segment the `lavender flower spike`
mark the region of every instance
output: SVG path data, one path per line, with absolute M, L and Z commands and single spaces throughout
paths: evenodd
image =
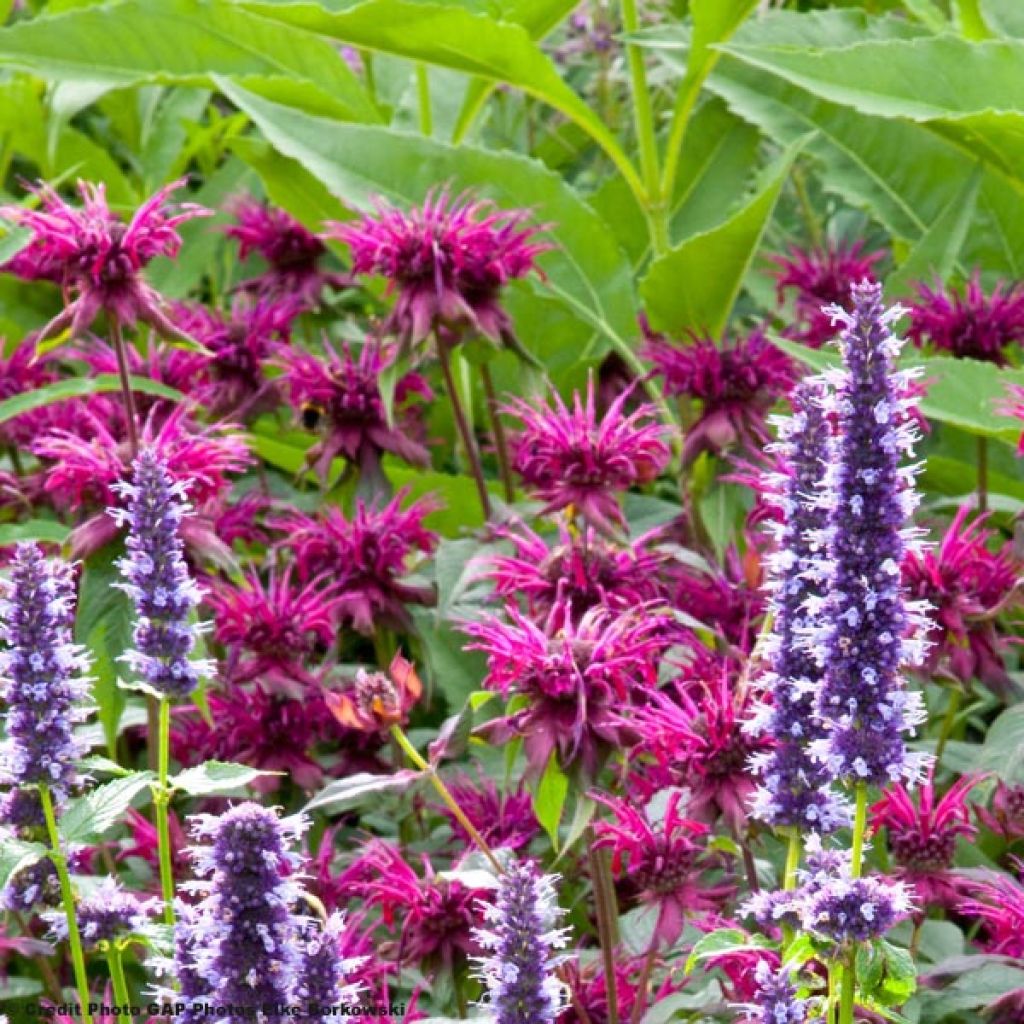
M 154 899 L 141 900 L 124 888 L 112 876 L 103 879 L 89 895 L 81 901 L 76 909 L 77 922 L 85 949 L 95 949 L 99 943 L 142 931 L 156 911 L 158 901 Z M 68 922 L 64 911 L 57 910 L 43 913 L 43 918 L 51 925 L 53 936 L 58 942 L 68 939 Z
M 740 1024 L 801 1024 L 808 1020 L 812 1004 L 810 1000 L 798 998 L 797 989 L 789 970 L 782 968 L 776 973 L 766 959 L 758 960 L 755 970 L 756 993 L 753 1002 L 748 1004 L 737 1004 L 733 1007 L 745 1012 Z
M 810 744 L 826 734 L 814 711 L 815 696 L 821 684 L 822 670 L 805 646 L 806 636 L 817 624 L 808 611 L 807 600 L 820 599 L 824 586 L 818 570 L 821 539 L 827 526 L 827 510 L 814 500 L 829 457 L 830 428 L 823 408 L 827 391 L 820 378 L 803 381 L 792 394 L 794 416 L 776 419 L 779 441 L 774 447 L 781 463 L 781 471 L 770 483 L 783 516 L 775 531 L 776 549 L 768 561 L 773 588 L 773 629 L 764 648 L 768 666 L 764 681 L 772 702 L 761 706 L 746 727 L 753 734 L 768 734 L 776 742 L 772 749 L 750 759 L 762 782 L 752 801 L 751 815 L 775 827 L 792 827 L 825 833 L 847 823 L 849 815 L 844 803 L 830 788 L 826 768 L 810 754 Z
M 0 698 L 7 703 L 6 738 L 0 748 L 0 782 L 14 787 L 48 786 L 58 806 L 80 780 L 77 762 L 85 751 L 73 734 L 75 724 L 85 719 L 91 709 L 82 702 L 88 693 L 88 682 L 81 674 L 89 664 L 81 648 L 73 643 L 74 591 L 70 565 L 46 559 L 36 544 L 20 544 L 13 558 L 0 607 L 0 637 L 7 648 L 0 653 Z M 27 807 L 23 789 L 14 788 L 0 803 L 0 814 L 5 822 L 18 827 L 43 823 L 42 807 L 37 794 Z
M 485 1005 L 494 1024 L 552 1024 L 565 1005 L 565 989 L 553 972 L 561 958 L 551 952 L 565 945 L 567 929 L 556 926 L 564 912 L 557 905 L 553 876 L 539 875 L 532 862 L 512 863 L 501 879 L 495 902 L 484 909 L 485 918 L 490 927 L 475 930 L 480 945 L 491 954 L 478 960 L 479 978 L 485 983 L 487 994 Z
M 893 363 L 903 343 L 889 331 L 889 324 L 904 312 L 898 307 L 884 311 L 880 285 L 867 282 L 852 287 L 853 313 L 833 307 L 830 314 L 845 326 L 839 339 L 845 369 L 836 376 L 834 410 L 838 426 L 835 456 L 830 460 L 824 491 L 828 505 L 827 556 L 822 565 L 827 574 L 827 594 L 822 602 L 812 602 L 811 610 L 821 612 L 824 625 L 812 642 L 812 649 L 825 674 L 816 709 L 829 726 L 829 734 L 811 745 L 831 774 L 851 784 L 883 784 L 905 778 L 911 783 L 922 778 L 928 756 L 908 753 L 904 739 L 925 716 L 919 694 L 906 692 L 901 680 L 901 668 L 922 658 L 926 605 L 906 601 L 900 577 L 904 555 L 920 533 L 907 525 L 918 500 L 912 483 L 917 467 L 900 465 L 901 457 L 912 452 L 917 435 L 906 392 L 915 371 L 896 372 Z
M 132 482 L 113 486 L 125 502 L 125 508 L 107 510 L 120 526 L 128 525 L 127 556 L 117 563 L 125 582 L 114 584 L 131 596 L 136 608 L 137 619 L 133 635 L 135 647 L 122 657 L 146 687 L 160 697 L 185 697 L 195 689 L 201 676 L 212 675 L 212 663 L 189 659 L 200 628 L 188 621 L 202 594 L 190 575 L 183 557 L 183 543 L 179 534 L 180 522 L 190 511 L 181 482 L 176 481 L 155 449 L 143 449 L 134 461 Z
M 348 983 L 347 978 L 365 962 L 365 957 L 341 958 L 339 951 L 345 928 L 345 917 L 339 912 L 334 912 L 323 922 L 311 918 L 302 925 L 300 932 L 300 949 L 301 959 L 294 1000 L 306 1008 L 306 1016 L 302 1019 L 309 1024 L 327 1024 L 336 1019 L 331 1008 L 355 1003 L 362 989 L 361 983 Z
M 193 914 L 179 926 L 176 971 L 196 994 L 218 1005 L 238 1007 L 264 1006 L 263 1024 L 285 1024 L 288 1005 L 293 1003 L 302 964 L 298 940 L 301 921 L 291 911 L 301 895 L 295 873 L 301 859 L 287 848 L 304 831 L 305 820 L 299 817 L 279 819 L 274 811 L 252 803 L 243 803 L 218 816 L 200 815 L 193 819 L 193 835 L 210 843 L 191 849 L 195 872 L 204 879 L 189 886 L 204 896 Z M 214 1019 L 220 1024 L 233 1024 L 242 1018 L 231 1015 Z

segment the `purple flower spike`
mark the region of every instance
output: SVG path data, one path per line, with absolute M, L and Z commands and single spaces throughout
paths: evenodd
M 203 897 L 194 914 L 185 924 L 178 947 L 177 973 L 186 977 L 192 989 L 206 988 L 202 996 L 219 1005 L 285 1007 L 293 1001 L 301 964 L 298 936 L 300 921 L 290 910 L 301 896 L 294 874 L 301 860 L 287 848 L 300 835 L 306 822 L 300 818 L 279 819 L 273 811 L 252 803 L 242 803 L 219 816 L 201 815 L 194 818 L 193 835 L 208 842 L 191 851 L 196 872 L 203 880 L 191 884 Z M 287 1017 L 270 1012 L 264 1017 L 265 1024 L 283 1024 Z
M 36 544 L 21 544 L 16 550 L 0 607 L 0 637 L 7 647 L 0 655 L 0 697 L 7 703 L 6 739 L 0 747 L 0 782 L 18 788 L 45 785 L 50 789 L 58 806 L 80 779 L 77 762 L 84 752 L 83 744 L 73 736 L 74 725 L 87 717 L 89 710 L 82 702 L 88 692 L 87 680 L 80 674 L 89 664 L 81 648 L 71 642 L 75 595 L 70 565 L 46 559 Z M 4 800 L 3 809 L 14 818 L 4 823 L 20 826 L 40 823 L 40 816 L 22 800 Z
M 77 923 L 85 949 L 95 949 L 99 943 L 141 931 L 155 912 L 160 901 L 154 899 L 140 900 L 122 887 L 113 877 L 106 877 L 97 886 L 76 908 Z M 42 916 L 50 923 L 55 941 L 65 941 L 68 937 L 67 917 L 62 910 L 47 913 Z
M 134 462 L 132 482 L 115 484 L 112 489 L 126 501 L 125 508 L 107 510 L 119 526 L 128 525 L 127 556 L 117 563 L 125 581 L 115 584 L 132 598 L 138 614 L 133 636 L 135 648 L 122 657 L 146 686 L 160 697 L 185 697 L 195 689 L 201 676 L 212 674 L 211 664 L 188 658 L 195 645 L 198 627 L 188 621 L 202 595 L 184 563 L 180 524 L 191 509 L 185 499 L 185 484 L 175 480 L 162 458 L 152 449 L 143 449 Z
M 476 938 L 489 955 L 478 959 L 479 977 L 486 985 L 487 995 L 483 1005 L 493 1024 L 552 1024 L 567 1004 L 565 988 L 553 973 L 561 958 L 553 951 L 565 945 L 567 929 L 558 927 L 557 923 L 564 913 L 557 905 L 554 876 L 540 875 L 531 862 L 512 864 L 501 879 L 495 902 L 484 909 L 484 916 L 489 927 L 477 929 Z
M 741 1020 L 741 1024 L 801 1024 L 808 1019 L 811 1005 L 810 1000 L 798 998 L 796 986 L 789 971 L 783 968 L 776 971 L 766 959 L 760 959 L 755 967 L 754 978 L 757 988 L 752 1003 L 736 1005 L 736 1009 L 744 1011 L 745 1015 Z
M 874 876 L 853 879 L 845 873 L 822 882 L 804 900 L 800 909 L 803 928 L 837 944 L 868 941 L 883 935 L 912 909 L 909 891 L 902 883 L 893 882 Z
M 301 959 L 295 997 L 299 1004 L 308 1008 L 309 1012 L 303 1019 L 308 1024 L 328 1024 L 335 1019 L 330 1008 L 354 1003 L 363 986 L 348 983 L 347 978 L 361 966 L 366 958 L 343 958 L 340 954 L 345 936 L 345 921 L 343 913 L 334 913 L 324 922 L 310 920 L 302 927 L 299 946 Z
M 814 713 L 815 697 L 824 673 L 803 643 L 816 624 L 807 611 L 807 601 L 816 599 L 820 603 L 823 582 L 817 570 L 821 555 L 820 547 L 827 525 L 827 510 L 815 498 L 829 458 L 830 430 L 824 411 L 825 391 L 822 381 L 804 381 L 793 394 L 794 416 L 779 422 L 779 442 L 776 448 L 784 470 L 774 482 L 782 517 L 775 530 L 777 549 L 768 561 L 773 579 L 774 628 L 766 646 L 769 668 L 764 680 L 772 701 L 760 708 L 748 728 L 754 735 L 769 735 L 775 744 L 771 750 L 754 756 L 753 765 L 763 780 L 751 808 L 754 816 L 770 824 L 828 832 L 845 823 L 848 816 L 837 796 L 829 789 L 826 768 L 811 756 L 809 745 L 825 735 L 824 726 Z
M 822 615 L 823 626 L 812 641 L 812 650 L 825 672 L 816 710 L 828 722 L 829 735 L 812 743 L 812 749 L 833 776 L 853 784 L 920 780 L 928 761 L 925 755 L 907 753 L 904 738 L 925 717 L 919 694 L 907 693 L 901 679 L 901 668 L 919 661 L 924 652 L 923 630 L 927 605 L 906 601 L 900 573 L 905 554 L 917 539 L 917 531 L 906 525 L 918 500 L 913 485 L 914 467 L 900 467 L 901 456 L 911 452 L 917 435 L 905 392 L 914 374 L 893 369 L 902 342 L 891 334 L 889 325 L 903 310 L 883 310 L 880 285 L 866 282 L 852 287 L 853 314 L 833 306 L 832 313 L 844 326 L 840 341 L 845 370 L 835 377 L 835 413 L 839 433 L 825 480 L 824 499 L 828 504 L 827 557 L 823 561 L 827 596 L 811 602 L 809 612 Z

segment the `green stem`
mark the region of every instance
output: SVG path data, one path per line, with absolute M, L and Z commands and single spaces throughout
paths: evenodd
M 627 43 L 626 48 L 634 110 L 634 120 L 640 159 L 640 168 L 646 196 L 645 208 L 650 230 L 652 250 L 656 258 L 669 250 L 667 208 L 662 195 L 656 132 L 643 50 L 633 43 Z M 636 0 L 621 0 L 622 21 L 625 33 L 637 32 L 639 25 Z
M 608 862 L 604 855 L 606 851 L 597 847 L 591 829 L 588 855 L 595 901 L 595 907 L 601 952 L 605 975 L 608 1024 L 618 1024 L 618 1002 L 615 969 L 615 948 L 618 942 L 614 887 Z
M 802 845 L 800 835 L 796 828 L 790 828 L 787 847 L 787 854 L 784 871 L 783 885 L 784 891 L 793 891 L 796 887 L 796 874 L 800 859 Z
M 397 723 L 391 726 L 390 734 L 410 760 L 430 781 L 438 794 L 462 827 L 485 856 L 499 876 L 504 873 L 504 869 L 485 840 L 461 808 L 433 766 L 422 757 Z
M 427 66 L 421 62 L 416 64 L 416 78 L 420 129 L 423 135 L 429 137 L 433 135 L 433 121 L 429 75 Z
M 837 1001 L 837 980 L 838 966 L 834 963 L 829 963 L 827 971 L 828 995 L 826 1010 L 826 1024 L 834 1024 L 836 1019 Z
M 843 967 L 838 1020 L 839 1024 L 853 1024 L 856 986 L 855 950 L 851 950 Z
M 116 357 L 124 407 L 131 456 L 133 461 L 139 450 L 138 425 L 138 419 L 130 379 L 130 373 L 127 358 L 126 345 L 120 323 L 116 317 L 111 317 L 110 326 L 111 337 Z
M 863 865 L 863 850 L 867 821 L 867 784 L 862 782 L 857 784 L 855 791 L 855 814 L 853 828 L 851 859 L 851 874 L 854 879 L 861 877 Z
M 84 1024 L 92 1024 L 92 1017 L 88 1010 L 89 1000 L 88 979 L 75 908 L 75 900 L 65 858 L 61 850 L 55 815 L 49 787 L 41 785 L 39 790 L 50 846 L 50 857 L 54 864 L 60 884 L 63 905 L 67 920 L 68 932 L 68 941 L 71 952 L 77 992 Z
M 500 408 L 494 383 L 489 367 L 486 363 L 481 363 L 479 367 L 493 436 L 499 469 L 503 485 L 503 491 L 506 502 L 511 504 L 515 499 L 515 488 L 512 474 L 509 450 L 506 433 L 501 419 Z
M 174 908 L 174 885 L 169 828 L 169 811 L 170 793 L 168 781 L 169 771 L 169 744 L 170 702 L 166 697 L 159 701 L 159 744 L 158 787 L 154 800 L 156 811 L 161 886 L 164 903 L 164 918 L 166 924 L 173 927 L 175 921 Z
M 936 747 L 933 773 L 937 775 L 944 751 L 951 736 L 962 701 L 963 691 L 958 687 L 951 690 L 949 701 L 946 709 Z
M 131 1004 L 120 948 L 114 942 L 110 942 L 107 951 L 107 958 L 116 1004 L 120 1006 L 130 1006 Z
M 460 436 L 476 487 L 485 520 L 492 517 L 492 509 L 475 440 L 466 417 L 451 370 L 450 359 L 446 346 L 439 338 L 437 344 L 438 356 L 445 385 L 457 430 Z

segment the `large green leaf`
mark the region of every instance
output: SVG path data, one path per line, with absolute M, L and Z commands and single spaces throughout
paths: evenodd
M 148 790 L 156 777 L 154 772 L 142 771 L 106 783 L 95 788 L 85 795 L 70 802 L 59 823 L 60 833 L 65 842 L 88 843 L 100 838 L 110 829 L 120 822 L 136 797 Z
M 1007 369 L 976 360 L 937 356 L 924 356 L 911 351 L 900 359 L 901 366 L 922 368 L 921 380 L 926 386 L 926 394 L 919 402 L 920 409 L 929 419 L 952 425 L 969 433 L 1016 444 L 1021 434 L 1020 423 L 999 409 L 1007 397 L 1007 386 L 1012 383 L 1024 387 L 1024 370 Z M 825 350 L 813 350 L 797 343 L 769 335 L 773 343 L 795 358 L 816 369 L 838 365 L 838 356 Z
M 1014 175 L 1024 157 L 1024 77 L 1018 72 L 1024 59 L 1024 41 L 1001 40 L 976 43 L 947 34 L 910 40 L 869 40 L 840 48 L 801 48 L 731 43 L 723 49 L 743 61 L 781 77 L 819 97 L 872 116 L 909 119 L 926 124 Z
M 32 391 L 20 393 L 0 403 L 0 423 L 32 410 L 53 404 L 66 399 L 116 391 L 121 387 L 119 378 L 113 374 L 102 374 L 89 378 L 71 378 L 40 387 Z M 180 392 L 161 383 L 147 378 L 131 377 L 130 382 L 133 391 L 178 401 L 185 398 Z
M 0 61 L 55 80 L 126 85 L 147 82 L 175 82 L 194 85 L 207 85 L 212 74 L 244 78 L 296 78 L 307 82 L 310 89 L 323 90 L 347 108 L 351 117 L 372 121 L 378 117 L 362 86 L 333 46 L 312 34 L 274 20 L 264 19 L 230 3 L 199 0 L 128 0 L 122 3 L 92 7 L 45 19 L 26 20 L 0 31 Z
M 886 281 L 886 294 L 891 299 L 914 293 L 914 281 L 946 280 L 953 271 L 975 210 L 982 174 L 980 166 L 966 184 L 962 192 L 955 196 L 937 219 L 922 236 L 898 268 Z
M 558 244 L 540 258 L 548 282 L 538 286 L 551 291 L 580 318 L 625 350 L 635 332 L 635 309 L 629 264 L 607 225 L 560 177 L 528 159 L 508 153 L 493 153 L 470 147 L 454 147 L 416 135 L 314 117 L 271 103 L 224 79 L 220 87 L 251 118 L 277 150 L 301 164 L 347 206 L 366 210 L 378 196 L 403 205 L 417 203 L 439 183 L 448 183 L 455 192 L 468 188 L 494 199 L 502 207 L 531 207 L 537 220 L 551 225 L 550 234 Z M 530 348 L 530 338 L 521 340 Z
M 806 140 L 797 140 L 768 170 L 755 194 L 725 222 L 686 240 L 652 265 L 641 285 L 641 291 L 652 326 L 678 336 L 687 330 L 710 333 L 715 339 L 721 336 L 772 213 L 781 188 L 794 158 Z
M 824 187 L 865 211 L 895 235 L 913 241 L 921 237 L 966 186 L 975 170 L 976 160 L 967 157 L 959 147 L 917 123 L 872 117 L 821 99 L 779 77 L 725 57 L 707 85 L 727 101 L 732 110 L 784 144 L 815 130 L 807 150 L 814 159 Z M 1024 271 L 1024 201 L 1017 185 L 993 167 L 984 168 L 975 217 L 960 254 L 967 267 L 981 266 L 992 272 L 1020 276 Z
M 565 83 L 554 64 L 523 26 L 495 20 L 457 6 L 413 0 L 370 0 L 342 10 L 330 11 L 313 2 L 267 3 L 260 0 L 245 0 L 245 8 L 270 19 L 331 37 L 350 45 L 409 58 L 515 86 L 552 106 L 584 129 L 608 154 L 626 176 L 636 178 L 617 139 L 588 104 Z
M 70 533 L 70 528 L 61 523 L 52 520 L 40 519 L 34 519 L 23 522 L 0 524 L 0 546 L 26 541 L 38 541 L 62 544 L 66 541 Z

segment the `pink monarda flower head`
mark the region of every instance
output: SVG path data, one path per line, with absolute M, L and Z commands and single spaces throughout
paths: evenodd
M 177 303 L 172 314 L 182 329 L 201 344 L 208 351 L 202 378 L 191 387 L 179 388 L 194 396 L 214 416 L 251 416 L 274 409 L 280 400 L 277 385 L 268 378 L 265 372 L 271 357 L 279 345 L 288 341 L 293 320 L 300 310 L 296 299 L 286 296 L 275 298 L 246 296 L 236 297 L 229 311 L 219 312 L 197 303 Z
M 975 806 L 975 812 L 980 822 L 987 828 L 1003 838 L 1005 842 L 1011 843 L 1024 838 L 1024 784 L 1012 784 L 999 780 L 992 796 L 990 810 L 980 806 Z
M 307 453 L 307 460 L 322 481 L 328 478 L 333 460 L 340 457 L 359 471 L 361 478 L 381 486 L 385 483 L 380 462 L 382 455 L 388 452 L 421 469 L 429 465 L 431 455 L 423 443 L 423 406 L 434 397 L 430 386 L 420 374 L 411 371 L 400 376 L 395 383 L 390 424 L 380 386 L 381 377 L 395 364 L 396 352 L 368 339 L 355 354 L 347 343 L 340 353 L 325 342 L 325 359 L 298 349 L 284 350 L 279 354 L 289 398 L 308 426 L 318 426 L 323 436 Z
M 994 553 L 989 546 L 996 533 L 984 528 L 987 516 L 980 516 L 969 522 L 970 507 L 961 507 L 938 546 L 921 552 L 909 551 L 903 565 L 903 581 L 910 595 L 931 605 L 929 640 L 931 645 L 918 671 L 926 679 L 942 676 L 968 688 L 975 679 L 1006 700 L 1015 689 L 1001 655 L 1010 641 L 1001 632 L 997 621 L 999 613 L 1013 605 L 1020 596 L 1022 566 L 1010 543 L 1005 543 Z
M 995 874 L 992 880 L 976 881 L 970 884 L 967 898 L 963 899 L 958 908 L 960 913 L 967 917 L 977 919 L 981 926 L 980 935 L 975 939 L 984 952 L 1019 959 L 1024 958 L 1024 885 L 1006 874 Z
M 594 798 L 613 812 L 615 821 L 600 821 L 595 824 L 596 846 L 612 849 L 612 872 L 629 892 L 631 901 L 658 911 L 653 936 L 661 946 L 672 947 L 680 937 L 688 917 L 716 910 L 722 898 L 732 892 L 732 886 L 712 886 L 702 877 L 709 869 L 721 865 L 721 859 L 706 850 L 707 826 L 689 819 L 683 814 L 687 795 L 681 790 L 667 790 L 657 795 L 643 812 L 631 802 L 596 794 Z
M 513 736 L 522 736 L 530 775 L 538 778 L 555 753 L 563 767 L 578 770 L 584 779 L 592 779 L 612 749 L 624 746 L 634 734 L 621 713 L 657 682 L 657 660 L 666 643 L 663 635 L 667 617 L 656 608 L 638 608 L 616 615 L 601 607 L 592 608 L 577 622 L 568 604 L 558 603 L 543 624 L 534 623 L 513 606 L 506 607 L 507 622 L 492 615 L 462 627 L 474 640 L 469 649 L 484 650 L 488 659 L 487 687 L 507 696 L 519 693 L 527 698 L 526 705 L 505 718 L 487 724 L 493 740 L 503 743 Z
M 700 402 L 700 414 L 687 430 L 683 450 L 684 463 L 691 463 L 703 452 L 718 454 L 736 445 L 757 451 L 767 439 L 765 418 L 768 411 L 791 387 L 797 375 L 792 361 L 766 338 L 759 329 L 745 337 L 718 346 L 711 338 L 692 335 L 687 345 L 676 345 L 660 334 L 647 333 L 642 355 L 654 365 L 653 372 L 663 379 L 665 395 L 672 397 L 684 397 Z
M 932 777 L 920 786 L 916 803 L 906 787 L 895 783 L 886 790 L 881 800 L 871 808 L 871 825 L 874 830 L 886 827 L 889 850 L 897 867 L 895 875 L 905 881 L 913 890 L 922 915 L 929 906 L 938 905 L 954 910 L 963 887 L 963 880 L 951 872 L 958 837 L 973 837 L 977 830 L 971 822 L 966 796 L 982 779 L 965 776 L 957 781 L 940 799 L 936 799 Z
M 324 784 L 326 775 L 345 769 L 342 763 L 325 770 L 322 748 L 344 738 L 343 730 L 339 727 L 318 690 L 310 689 L 298 700 L 258 687 L 253 688 L 233 687 L 227 691 L 210 693 L 208 699 L 213 726 L 192 709 L 184 709 L 173 717 L 171 743 L 175 757 L 186 765 L 199 764 L 206 760 L 242 763 L 258 770 L 275 773 L 257 778 L 252 784 L 259 792 L 274 792 L 287 780 L 306 793 L 313 793 Z
M 423 525 L 423 518 L 436 508 L 427 498 L 402 506 L 408 492 L 402 489 L 390 502 L 369 504 L 358 498 L 353 516 L 349 519 L 335 506 L 314 519 L 293 511 L 272 524 L 286 535 L 280 544 L 293 552 L 301 579 L 313 579 L 324 574 L 337 585 L 339 596 L 338 609 L 342 622 L 369 636 L 379 626 L 404 630 L 412 625 L 407 605 L 433 605 L 437 599 L 433 587 L 407 579 L 418 557 L 429 555 L 437 545 L 437 535 Z
M 562 1024 L 607 1024 L 611 1020 L 608 980 L 601 962 L 587 956 L 586 950 L 562 963 L 559 973 L 566 982 L 570 995 L 570 1002 L 559 1019 Z M 614 960 L 614 972 L 616 1000 L 620 1020 L 630 1020 L 633 1014 L 670 997 L 681 989 L 688 981 L 681 971 L 666 971 L 659 983 L 641 988 L 641 982 L 644 977 L 650 978 L 652 968 L 645 968 L 646 955 L 627 957 L 620 951 Z M 653 962 L 655 970 L 663 966 L 662 958 L 656 956 Z
M 1000 283 L 987 296 L 981 285 L 979 275 L 975 273 L 961 290 L 954 288 L 945 289 L 938 283 L 933 289 L 923 284 L 918 284 L 918 300 L 909 307 L 911 322 L 907 335 L 919 347 L 929 345 L 940 352 L 960 358 L 970 358 L 1006 366 L 1008 349 L 1024 341 L 1024 286 L 1014 285 L 1004 291 Z
M 371 840 L 350 872 L 364 880 L 353 882 L 353 892 L 370 905 L 380 908 L 384 925 L 390 928 L 397 926 L 400 932 L 398 951 L 403 963 L 418 965 L 429 970 L 451 969 L 481 952 L 476 936 L 477 906 L 487 891 L 471 887 L 456 879 L 446 879 L 435 873 L 428 859 L 423 857 L 424 876 L 420 877 L 395 847 L 382 840 Z
M 826 247 L 807 250 L 792 246 L 788 257 L 776 256 L 772 258 L 778 269 L 776 276 L 776 291 L 780 305 L 789 291 L 793 291 L 796 322 L 784 334 L 817 349 L 836 336 L 836 324 L 825 308 L 834 305 L 850 309 L 851 285 L 874 278 L 874 267 L 885 255 L 883 251 L 862 253 L 864 242 L 856 241 L 849 244 L 827 242 Z
M 191 203 L 168 205 L 168 196 L 184 185 L 184 178 L 161 189 L 137 210 L 127 225 L 113 215 L 107 205 L 104 186 L 80 181 L 77 186 L 83 203 L 81 208 L 70 207 L 49 185 L 41 184 L 33 190 L 42 202 L 39 210 L 13 206 L 0 207 L 0 216 L 33 232 L 33 239 L 19 255 L 19 267 L 33 266 L 33 276 L 57 281 L 69 297 L 62 311 L 38 332 L 38 339 L 46 339 L 69 329 L 73 335 L 81 335 L 101 312 L 122 324 L 146 323 L 165 337 L 182 340 L 183 334 L 169 319 L 158 294 L 143 280 L 142 271 L 156 256 L 176 256 L 181 243 L 176 226 L 192 218 L 211 215 L 211 211 Z
M 241 586 L 219 580 L 207 593 L 205 602 L 213 608 L 215 617 L 214 637 L 225 649 L 227 655 L 222 672 L 225 683 L 234 686 L 257 682 L 269 691 L 276 691 L 294 697 L 302 696 L 306 688 L 316 684 L 318 676 L 307 667 L 318 655 L 323 655 L 331 646 L 336 636 L 339 613 L 339 595 L 321 579 L 314 579 L 303 585 L 294 583 L 290 566 L 281 574 L 271 573 L 266 586 L 255 572 L 250 572 Z
M 57 375 L 44 359 L 37 359 L 34 345 L 23 342 L 10 348 L 0 336 L 0 403 L 17 395 L 36 390 L 56 380 Z M 38 435 L 40 424 L 38 414 L 28 413 L 10 419 L 0 425 L 0 445 L 20 447 L 25 447 L 32 438 Z
M 506 601 L 522 597 L 529 615 L 536 620 L 544 619 L 558 602 L 567 603 L 578 617 L 600 605 L 614 611 L 623 611 L 664 598 L 664 589 L 660 577 L 665 556 L 649 545 L 652 537 L 648 534 L 626 545 L 609 540 L 588 525 L 572 532 L 564 522 L 559 522 L 557 541 L 551 544 L 524 524 L 497 530 L 498 535 L 512 544 L 514 555 L 494 554 L 486 562 L 480 574 L 493 583 L 495 594 Z
M 254 252 L 261 256 L 269 266 L 265 272 L 242 283 L 239 287 L 243 290 L 275 300 L 291 300 L 306 308 L 318 307 L 324 287 L 344 288 L 351 285 L 351 279 L 346 275 L 324 271 L 320 265 L 329 256 L 325 243 L 285 211 L 248 196 L 241 196 L 230 202 L 229 209 L 237 223 L 226 228 L 225 233 L 239 242 L 239 255 L 243 259 Z
M 1002 414 L 1024 422 L 1024 387 L 1017 385 L 1009 384 L 1006 399 L 998 406 Z M 1024 432 L 1018 441 L 1017 456 L 1024 456 Z
M 748 823 L 748 806 L 757 788 L 750 761 L 768 750 L 771 742 L 767 738 L 752 736 L 740 727 L 751 714 L 754 695 L 750 689 L 736 687 L 734 666 L 728 660 L 712 656 L 698 658 L 670 690 L 650 692 L 633 717 L 641 741 L 632 754 L 653 757 L 654 764 L 638 773 L 633 782 L 646 790 L 648 778 L 686 788 L 689 794 L 687 810 L 692 817 L 710 824 L 722 817 L 735 835 L 742 835 Z
M 223 554 L 224 544 L 215 536 L 208 517 L 225 497 L 230 484 L 229 475 L 242 472 L 253 460 L 242 438 L 227 423 L 199 429 L 181 406 L 168 417 L 158 418 L 155 410 L 146 418 L 140 433 L 140 446 L 155 451 L 176 483 L 188 485 L 189 500 L 198 513 L 182 523 L 182 536 L 188 546 L 203 555 L 216 558 Z M 117 503 L 116 485 L 131 478 L 131 450 L 126 440 L 113 434 L 102 420 L 90 414 L 85 418 L 90 428 L 89 434 L 57 429 L 33 444 L 32 452 L 44 462 L 45 489 L 55 507 L 68 512 L 105 508 Z M 76 557 L 84 557 L 114 539 L 118 532 L 115 522 L 101 511 L 76 528 L 69 543 Z
M 530 794 L 521 787 L 511 791 L 502 791 L 492 779 L 481 777 L 475 779 L 468 775 L 460 775 L 448 780 L 447 785 L 457 805 L 491 847 L 518 850 L 528 845 L 540 831 Z M 437 810 L 446 817 L 456 841 L 466 846 L 473 841 L 453 813 L 445 805 L 438 805 Z
M 624 522 L 615 494 L 652 481 L 666 468 L 672 454 L 666 441 L 667 429 L 657 421 L 657 411 L 647 403 L 627 415 L 624 409 L 630 393 L 621 394 L 602 417 L 597 414 L 593 377 L 589 379 L 585 402 L 577 391 L 573 395 L 571 408 L 553 391 L 550 403 L 532 404 L 516 397 L 505 410 L 520 420 L 524 427 L 514 441 L 514 466 L 530 491 L 545 503 L 545 514 L 567 508 L 603 532 L 615 534 Z
M 821 626 L 810 636 L 811 651 L 824 672 L 815 710 L 827 724 L 827 736 L 813 742 L 810 748 L 833 776 L 854 785 L 920 779 L 928 756 L 907 751 L 905 738 L 925 716 L 919 694 L 908 692 L 901 675 L 905 665 L 919 663 L 925 647 L 921 634 L 927 608 L 910 601 L 901 580 L 901 564 L 919 534 L 909 523 L 918 499 L 913 484 L 915 467 L 901 467 L 901 457 L 912 452 L 917 430 L 909 417 L 905 386 L 911 374 L 895 370 L 894 362 L 902 344 L 888 326 L 903 312 L 897 307 L 887 312 L 881 302 L 881 285 L 865 282 L 852 288 L 853 314 L 834 306 L 830 312 L 844 325 L 840 343 L 844 368 L 833 375 L 835 417 L 838 433 L 822 487 L 828 513 L 821 570 L 826 594 L 808 609 Z
M 375 216 L 366 215 L 359 221 L 329 226 L 334 236 L 351 247 L 354 272 L 378 274 L 388 279 L 390 290 L 397 292 L 397 301 L 388 321 L 388 330 L 401 338 L 403 349 L 418 344 L 433 333 L 439 345 L 457 345 L 466 330 L 475 331 L 494 342 L 520 351 L 508 314 L 501 305 L 501 291 L 511 281 L 536 270 L 536 257 L 551 246 L 533 240 L 541 227 L 527 225 L 530 210 L 503 211 L 487 200 L 476 200 L 466 193 L 454 199 L 444 189 L 429 194 L 422 205 L 406 212 L 378 201 Z

